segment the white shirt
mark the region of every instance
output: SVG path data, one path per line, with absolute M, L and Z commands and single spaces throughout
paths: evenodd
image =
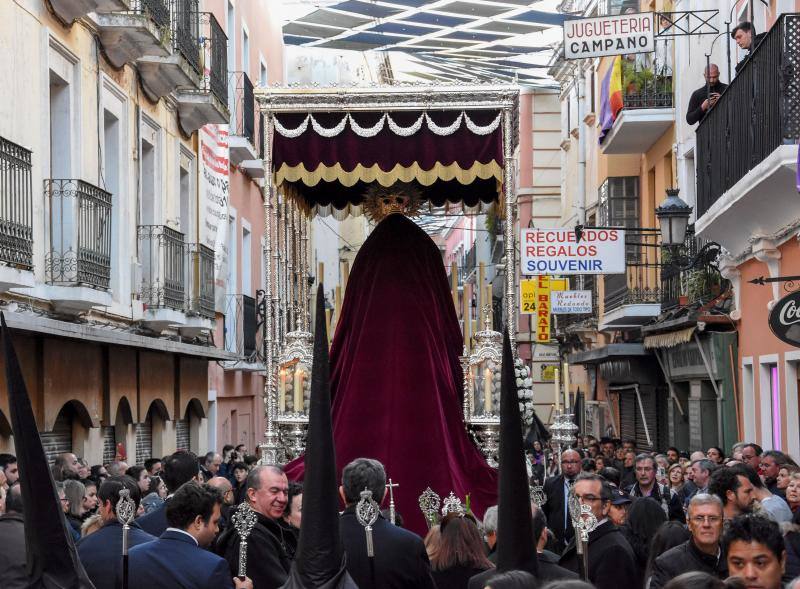
M 186 535 L 187 536 L 192 539 L 196 546 L 199 546 L 199 544 L 194 536 L 193 536 L 184 530 L 177 528 L 171 527 L 169 527 L 165 530 L 175 532 Z

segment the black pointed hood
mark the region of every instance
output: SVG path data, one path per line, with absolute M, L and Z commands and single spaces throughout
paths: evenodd
M 529 485 L 525 460 L 524 443 L 514 367 L 514 361 L 507 330 L 505 330 L 503 345 L 500 414 L 499 479 L 499 490 L 497 536 L 497 568 L 499 572 L 514 570 L 523 570 L 538 575 L 536 548 L 533 536 L 532 518 Z
M 305 459 L 305 471 L 303 491 L 303 519 L 298 547 L 289 578 L 283 587 L 289 589 L 356 589 L 356 585 L 347 573 L 339 533 L 338 489 L 331 415 L 331 406 L 328 341 L 326 326 L 323 285 L 319 284 L 317 294 L 314 353 L 310 398 L 309 421 Z
M 29 397 L 4 315 L 0 312 L 0 332 L 2 339 L 9 408 L 20 477 L 19 482 L 24 507 L 25 530 L 30 588 L 56 589 L 94 589 L 78 557 L 57 493 L 45 453 L 42 446 Z

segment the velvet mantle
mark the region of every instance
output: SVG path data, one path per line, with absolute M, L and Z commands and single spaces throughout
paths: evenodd
M 486 508 L 497 503 L 497 473 L 486 462 L 466 433 L 462 413 L 462 372 L 459 360 L 462 338 L 440 253 L 433 240 L 412 221 L 400 215 L 392 215 L 381 222 L 364 243 L 353 264 L 331 351 L 334 435 L 338 474 L 346 464 L 357 457 L 372 457 L 384 463 L 388 476 L 401 486 L 394 491 L 397 508 L 408 528 L 422 535 L 428 530 L 416 501 L 428 485 L 444 499 L 452 491 L 463 500 L 469 493 L 473 510 L 481 517 Z M 288 464 L 287 473 L 292 481 L 303 477 L 303 458 Z

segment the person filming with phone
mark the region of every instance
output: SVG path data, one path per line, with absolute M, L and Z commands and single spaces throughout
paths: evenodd
M 720 82 L 719 78 L 720 74 L 718 66 L 712 63 L 708 65 L 704 72 L 704 76 L 706 80 L 706 84 L 692 93 L 689 103 L 686 118 L 687 123 L 691 124 L 695 124 L 701 121 L 706 114 L 715 106 L 723 91 L 727 88 L 727 84 Z

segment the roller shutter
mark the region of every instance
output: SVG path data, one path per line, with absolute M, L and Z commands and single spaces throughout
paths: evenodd
M 116 441 L 115 426 L 102 426 L 103 442 L 103 463 L 106 464 L 113 462 L 116 454 Z
M 136 464 L 142 465 L 146 459 L 151 458 L 152 452 L 152 422 L 149 417 L 145 422 L 137 425 L 136 432 Z
M 620 428 L 621 439 L 636 439 L 636 410 L 637 412 L 635 393 L 633 389 L 624 389 L 619 392 Z
M 190 451 L 190 427 L 188 419 L 180 419 L 175 422 L 177 450 L 181 450 Z
M 58 454 L 72 452 L 72 422 L 74 413 L 71 407 L 67 406 L 62 409 L 55 422 L 52 431 L 48 432 L 42 432 L 40 435 L 42 444 L 49 463 L 51 465 Z

